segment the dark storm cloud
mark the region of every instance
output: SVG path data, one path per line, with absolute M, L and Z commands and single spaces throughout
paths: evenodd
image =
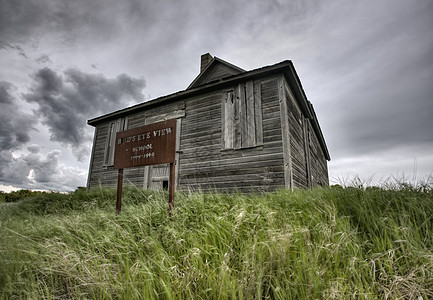
M 36 119 L 30 115 L 22 112 L 17 105 L 15 96 L 13 94 L 15 87 L 10 83 L 0 81 L 0 103 L 1 107 L 0 112 L 0 182 L 16 182 L 23 183 L 24 181 L 20 174 L 14 172 L 19 171 L 11 167 L 14 160 L 12 152 L 21 149 L 26 143 L 30 141 L 31 133 L 34 129 L 33 127 L 36 123 Z
M 85 73 L 77 69 L 68 69 L 62 75 L 49 68 L 42 68 L 33 75 L 33 83 L 30 89 L 30 93 L 24 94 L 24 99 L 30 103 L 35 103 L 39 106 L 35 111 L 36 115 L 42 119 L 42 123 L 48 126 L 51 134 L 51 140 L 78 148 L 89 139 L 86 129 L 86 123 L 87 119 L 122 108 L 133 102 L 138 102 L 144 99 L 142 92 L 145 86 L 144 79 L 133 78 L 125 74 L 121 74 L 115 78 L 107 78 L 101 74 L 93 74 Z
M 0 115 L 0 151 L 19 149 L 22 145 L 30 141 L 30 134 L 34 127 L 36 121 L 34 117 L 20 111 L 16 104 L 16 100 L 12 93 L 14 86 L 7 82 L 0 81 L 0 102 L 1 106 Z

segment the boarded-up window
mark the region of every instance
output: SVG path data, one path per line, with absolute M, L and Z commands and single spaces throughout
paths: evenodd
M 114 164 L 114 155 L 115 141 L 116 133 L 120 131 L 126 130 L 128 125 L 128 119 L 126 118 L 120 118 L 118 119 L 110 122 L 108 127 L 107 138 L 104 156 L 104 166 L 113 166 Z
M 239 149 L 253 147 L 263 144 L 262 114 L 261 101 L 261 87 L 260 82 L 246 81 L 248 82 L 239 84 L 232 90 L 224 92 L 222 102 L 222 144 L 224 149 Z

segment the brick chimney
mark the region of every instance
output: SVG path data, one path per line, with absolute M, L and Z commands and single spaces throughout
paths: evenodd
M 214 58 L 208 53 L 201 55 L 201 60 L 200 73 L 203 72 L 203 71 L 208 65 L 212 60 Z

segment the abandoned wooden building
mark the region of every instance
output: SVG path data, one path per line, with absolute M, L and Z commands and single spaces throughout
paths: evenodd
M 276 64 L 249 71 L 244 70 L 230 63 L 206 53 L 201 58 L 200 73 L 185 90 L 91 119 L 88 124 L 95 127 L 94 139 L 88 177 L 88 187 L 105 186 L 115 186 L 117 182 L 117 170 L 113 168 L 115 136 L 116 132 L 170 119 L 177 119 L 176 141 L 175 186 L 176 190 L 253 191 L 270 191 L 283 188 L 290 189 L 329 185 L 327 162 L 330 158 L 328 150 L 312 104 L 308 101 L 292 62 L 287 60 Z M 124 182 L 143 188 L 158 189 L 168 187 L 169 168 L 166 164 L 125 169 Z

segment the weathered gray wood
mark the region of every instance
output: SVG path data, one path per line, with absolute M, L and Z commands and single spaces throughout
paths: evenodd
M 246 149 L 241 152 L 235 150 L 229 151 L 219 151 L 213 147 L 206 147 L 206 146 L 188 149 L 182 153 L 182 162 L 186 164 L 203 161 L 208 161 L 217 157 L 219 161 L 223 161 L 227 159 L 231 159 L 240 158 L 241 160 L 245 160 L 249 157 L 254 157 L 260 160 L 267 155 L 276 154 L 281 155 L 282 145 L 278 141 L 270 144 L 272 146 L 260 147 L 262 148 L 256 147 Z
M 278 79 L 278 87 L 280 108 L 281 122 L 281 126 L 283 146 L 283 156 L 285 184 L 286 189 L 293 189 L 292 164 L 291 160 L 290 137 L 290 133 L 288 119 L 288 110 L 285 89 L 284 83 L 285 79 L 284 79 L 283 75 L 279 75 L 277 81 Z
M 229 142 L 227 140 L 226 135 L 227 127 L 226 122 L 227 124 L 226 118 L 227 112 L 226 114 L 227 107 L 227 103 L 228 93 L 224 92 L 222 93 L 221 108 L 221 126 L 223 133 L 222 131 L 221 138 L 221 146 L 222 148 L 226 148 L 226 146 Z
M 286 82 L 285 83 L 285 90 L 286 98 L 288 106 L 288 115 L 290 134 L 290 140 L 291 158 L 292 166 L 293 182 L 293 186 L 299 188 L 307 188 L 308 184 L 306 176 L 305 161 L 305 154 L 303 142 L 302 114 L 300 109 L 294 96 Z
M 179 174 L 180 154 L 181 150 L 180 146 L 181 136 L 182 123 L 182 119 L 180 118 L 178 118 L 176 124 L 176 144 L 175 151 L 176 149 L 175 160 L 175 186 L 175 191 L 178 190 L 179 182 Z
M 95 156 L 96 147 L 96 143 L 98 134 L 98 127 L 95 127 L 91 153 L 90 162 L 89 164 L 88 175 L 86 186 L 87 189 L 90 189 L 91 183 L 92 172 L 92 168 Z
M 146 118 L 146 124 L 151 124 L 167 120 L 180 118 L 185 116 L 185 111 L 183 110 L 177 110 L 179 111 L 169 112 L 156 116 Z
M 241 88 L 238 84 L 234 90 L 234 99 L 235 103 L 234 108 L 234 117 L 235 115 L 234 121 L 233 128 L 234 126 L 233 144 L 233 148 L 236 149 L 240 149 L 242 145 L 241 142 L 241 137 L 242 133 L 241 128 L 241 121 L 242 123 L 241 116 L 240 104 L 241 98 Z
M 308 184 L 305 166 L 307 157 L 305 146 L 307 137 L 305 125 L 299 124 L 303 117 L 302 112 L 297 111 L 291 112 L 290 104 L 296 109 L 296 105 L 289 101 L 290 88 L 285 82 L 285 78 L 273 75 L 253 82 L 236 83 L 233 87 L 226 86 L 219 90 L 215 90 L 178 101 L 144 109 L 129 116 L 129 129 L 167 118 L 178 117 L 178 131 L 176 152 L 175 178 L 176 189 L 194 189 L 222 191 L 232 190 L 247 191 L 269 191 L 284 187 L 289 188 Z M 94 187 L 100 183 L 115 187 L 117 172 L 110 167 L 102 168 L 105 146 L 109 131 L 108 122 L 98 126 L 89 184 Z M 143 167 L 124 171 L 125 181 L 140 186 L 157 188 L 162 186 L 164 175 L 158 175 L 155 170 Z M 325 182 L 324 176 L 319 173 L 327 171 L 320 145 L 312 132 L 308 158 L 317 166 L 311 166 L 311 180 L 315 185 Z M 233 101 L 231 104 L 228 92 L 233 88 Z M 249 119 L 241 118 L 253 116 L 254 126 Z M 255 128 L 254 134 L 248 129 Z
M 315 186 L 319 185 L 322 186 L 327 186 L 329 181 L 327 167 L 326 158 L 325 160 L 324 154 L 321 148 L 314 130 L 310 130 L 310 149 L 311 171 L 312 185 Z
M 143 187 L 144 189 L 148 189 L 149 187 L 149 178 L 150 166 L 144 166 L 143 169 Z
M 255 117 L 255 106 L 254 89 L 254 85 L 253 81 L 247 81 L 245 85 L 245 94 L 246 116 L 246 135 L 243 143 L 243 147 L 252 147 L 256 145 L 256 140 Z
M 241 82 L 238 86 L 239 96 L 239 116 L 240 138 L 240 148 L 246 147 L 247 123 L 247 112 L 246 101 L 245 88 L 245 84 Z
M 105 148 L 103 161 L 103 165 L 105 166 L 109 165 L 110 159 L 111 145 L 112 133 L 114 129 L 114 122 L 110 122 L 108 125 L 107 132 L 106 136 L 107 136 L 105 144 Z
M 233 148 L 234 120 L 234 105 L 235 107 L 234 96 L 233 91 L 229 91 L 226 93 L 224 93 L 225 97 L 224 98 L 224 105 L 222 122 L 222 127 L 224 130 L 223 139 L 224 141 L 223 148 L 227 149 L 232 148 Z
M 201 85 L 208 83 L 227 77 L 238 74 L 241 72 L 238 70 L 236 70 L 224 64 L 220 63 L 216 63 L 213 67 L 213 68 L 206 70 L 196 82 L 191 86 L 189 87 L 193 87 Z
M 169 181 L 169 165 L 165 164 L 161 164 L 163 165 L 153 165 L 148 167 L 150 167 L 149 184 L 149 188 L 153 190 L 162 190 L 163 186 L 163 181 Z
M 182 175 L 183 180 L 190 179 L 206 180 L 209 178 L 215 179 L 216 178 L 230 180 L 235 176 L 240 175 L 247 176 L 254 175 L 252 176 L 269 177 L 281 178 L 280 184 L 283 185 L 284 179 L 283 165 L 277 165 L 279 166 L 274 166 L 262 167 L 264 166 L 252 167 L 246 166 L 242 168 L 226 168 L 222 169 L 217 173 L 210 171 L 204 171 L 192 172 Z M 265 172 L 263 172 L 263 168 L 265 168 Z
M 262 108 L 261 89 L 261 85 L 260 81 L 255 81 L 254 86 L 254 99 L 255 99 L 254 103 L 255 125 L 256 144 L 259 145 L 263 144 L 263 131 L 262 112 Z
M 213 158 L 213 160 L 200 161 L 191 163 L 181 167 L 183 171 L 190 169 L 203 169 L 211 167 L 224 166 L 235 166 L 237 167 L 242 164 L 246 163 L 251 165 L 256 163 L 266 165 L 266 161 L 278 160 L 282 159 L 281 154 L 279 153 L 272 153 L 270 154 L 260 155 L 260 159 L 258 159 L 257 155 L 253 156 L 242 157 L 222 159 L 223 158 Z

